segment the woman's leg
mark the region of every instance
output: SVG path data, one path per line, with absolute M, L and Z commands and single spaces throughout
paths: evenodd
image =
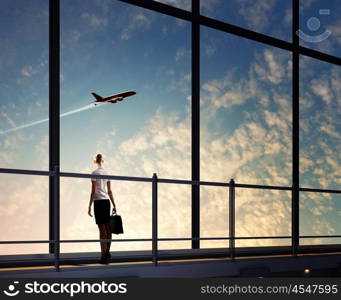
M 112 238 L 112 234 L 111 231 L 110 226 L 109 224 L 105 224 L 106 234 L 106 239 L 110 239 Z M 108 254 L 110 251 L 111 241 L 107 242 L 107 248 L 106 250 Z
M 100 239 L 107 239 L 106 229 L 105 225 L 107 224 L 98 224 L 100 235 Z M 103 257 L 107 250 L 107 242 L 100 242 L 101 248 L 102 257 Z

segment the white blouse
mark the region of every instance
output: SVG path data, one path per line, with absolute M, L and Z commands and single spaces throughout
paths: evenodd
M 95 187 L 95 195 L 94 200 L 99 200 L 108 199 L 109 197 L 108 198 L 107 188 L 106 188 L 108 180 L 106 179 L 95 179 L 91 178 L 91 182 L 92 181 L 96 182 Z M 102 168 L 104 167 L 99 167 L 91 173 L 94 175 L 107 175 L 107 172 Z

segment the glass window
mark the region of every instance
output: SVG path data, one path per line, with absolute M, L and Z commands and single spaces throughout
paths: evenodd
M 225 187 L 201 186 L 200 193 L 200 237 L 229 237 L 229 208 L 228 189 Z M 229 240 L 201 240 L 200 243 L 200 248 L 225 248 L 229 247 Z
M 48 166 L 48 51 L 48 1 L 42 0 L 27 1 L 13 0 L 5 0 L 0 2 L 0 36 L 1 50 L 0 73 L 0 165 L 4 168 L 47 170 Z
M 201 146 L 200 150 L 201 160 L 201 179 L 207 181 L 216 181 L 227 182 L 233 177 L 237 183 L 244 183 L 268 185 L 291 185 L 292 120 L 291 63 L 291 54 L 275 48 L 268 47 L 258 43 L 210 29 L 201 27 L 201 105 L 200 109 L 201 117 Z
M 177 24 L 176 19 L 126 4 L 118 1 L 104 0 L 100 1 L 61 1 L 62 38 L 61 61 L 61 110 L 63 114 L 61 121 L 61 169 L 65 171 L 83 171 L 87 168 L 94 168 L 92 162 L 96 153 L 103 153 L 106 163 L 116 175 L 143 176 L 151 177 L 154 172 L 160 177 L 188 179 L 190 175 L 191 130 L 189 97 L 190 93 L 190 23 Z M 94 105 L 93 92 L 105 97 L 130 90 L 135 91 L 135 95 L 113 104 Z
M 111 180 L 111 184 L 117 212 L 122 217 L 124 234 L 116 235 L 112 235 L 112 239 L 150 239 L 152 234 L 152 223 L 151 225 L 152 210 L 151 183 L 116 181 Z M 61 212 L 60 216 L 61 224 L 61 239 L 69 240 L 72 239 L 99 239 L 99 229 L 95 222 L 94 211 L 94 203 L 92 206 L 92 218 L 88 214 L 88 208 L 91 190 L 91 183 L 90 179 L 65 178 L 61 178 Z M 92 242 L 90 243 L 61 243 L 61 252 L 100 252 L 100 244 Z M 151 242 L 113 242 L 111 246 L 111 251 L 146 250 L 151 249 Z
M 339 57 L 341 56 L 340 44 L 341 42 L 341 17 L 340 19 L 341 11 L 340 1 L 336 0 L 327 0 L 329 1 L 321 0 L 310 1 L 300 0 L 300 28 L 299 32 L 300 40 L 300 44 L 306 47 Z
M 201 15 L 202 15 L 248 29 L 254 31 L 288 41 L 292 41 L 292 9 L 291 0 L 221 0 L 201 0 Z
M 48 177 L 44 176 L 4 174 L 0 174 L 0 188 L 1 192 L 0 197 L 0 214 L 1 222 L 0 241 L 7 241 L 47 240 L 49 239 L 49 226 L 48 222 L 49 210 L 49 198 L 48 185 L 49 181 Z M 5 244 L 0 246 L 1 255 L 18 254 L 48 253 L 48 244 Z
M 90 173 L 96 166 L 92 163 L 96 153 L 102 153 L 108 174 L 150 177 L 155 173 L 161 178 L 189 179 L 191 175 L 191 138 L 190 105 L 189 96 L 191 92 L 190 59 L 190 24 L 186 22 L 178 23 L 176 19 L 117 1 L 104 0 L 100 1 L 61 1 L 61 77 L 61 170 Z M 183 217 L 175 235 L 173 215 L 176 219 L 181 213 L 183 199 L 189 199 L 180 187 L 165 185 L 160 190 L 159 233 L 163 236 L 172 237 L 187 234 L 189 219 Z M 131 237 L 139 237 L 139 229 L 143 235 L 150 233 L 151 197 L 141 198 L 137 183 L 130 185 L 129 198 L 126 189 L 117 189 L 117 198 L 129 203 L 122 218 L 135 218 L 134 224 L 125 223 L 127 230 L 131 230 Z M 94 106 L 92 92 L 104 97 L 131 90 L 137 94 L 113 103 Z M 69 192 L 67 185 L 62 185 L 63 203 L 71 203 L 75 200 Z M 74 223 L 74 218 L 68 217 L 66 210 L 62 219 L 63 229 L 68 233 L 68 218 Z M 143 210 L 144 219 L 136 214 L 142 213 L 135 208 L 141 201 L 148 204 Z M 79 189 L 85 192 L 84 199 L 89 197 L 88 182 Z M 186 217 L 191 206 L 185 205 Z M 85 223 L 87 216 L 82 214 Z M 130 244 L 123 247 L 136 247 Z M 92 234 L 97 234 L 95 227 Z
M 236 212 L 236 224 L 235 233 L 236 237 L 242 237 L 291 236 L 291 191 L 265 190 L 236 188 L 235 198 Z M 274 246 L 286 246 L 291 245 L 291 238 L 287 239 L 244 239 L 236 240 L 236 247 Z
M 340 222 L 341 206 L 341 195 L 336 194 L 305 192 L 300 192 L 300 236 L 308 236 L 341 235 L 341 226 Z M 340 244 L 341 238 L 300 238 L 300 244 L 305 245 L 337 244 Z
M 306 57 L 301 57 L 300 64 L 300 170 L 300 182 L 301 186 L 307 187 L 329 189 L 339 189 L 341 181 L 341 87 L 341 71 L 339 67 Z
M 158 184 L 158 238 L 191 238 L 191 187 L 188 185 L 166 184 Z M 187 241 L 163 241 L 159 242 L 159 249 L 187 249 L 191 248 L 191 240 Z

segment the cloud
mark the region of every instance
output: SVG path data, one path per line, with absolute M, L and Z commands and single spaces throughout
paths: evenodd
M 37 156 L 39 159 L 40 165 L 45 166 L 47 167 L 49 164 L 49 137 L 47 136 L 44 137 L 43 136 L 40 142 L 38 142 L 35 146 L 35 152 Z
M 281 131 L 284 132 L 284 133 L 289 131 L 289 125 L 286 119 L 280 117 L 278 113 L 265 110 L 264 113 L 264 118 L 267 124 L 270 128 L 273 127 L 277 128 L 276 129 Z
M 266 89 L 262 88 L 263 82 L 267 84 L 282 84 L 291 77 L 289 70 L 290 70 L 290 60 L 288 55 L 282 52 L 265 49 L 262 53 L 262 55 L 257 54 L 255 62 L 251 66 L 247 75 L 239 79 L 235 74 L 238 74 L 236 69 L 231 69 L 229 73 L 222 79 L 217 79 L 211 80 L 204 84 L 202 88 L 203 92 L 202 97 L 202 103 L 211 103 L 217 108 L 221 107 L 226 108 L 239 105 L 243 105 L 246 101 L 256 101 L 262 103 L 266 108 L 269 104 L 269 96 Z M 273 98 L 283 99 L 282 95 L 277 95 Z
M 149 148 L 149 144 L 146 137 L 142 135 L 138 136 L 137 136 L 132 139 L 127 140 L 122 143 L 120 147 L 120 152 L 121 150 L 123 154 L 124 153 L 129 156 L 133 155 L 137 155 L 136 154 L 146 150 Z
M 329 223 L 318 220 L 314 222 L 312 226 L 312 231 L 317 235 L 331 235 L 335 234 L 335 230 Z
M 179 48 L 178 48 L 176 53 L 175 60 L 177 62 L 183 59 L 189 59 L 190 57 L 190 50 L 186 50 L 188 49 L 181 47 Z
M 121 39 L 124 40 L 129 40 L 133 34 L 135 32 L 139 30 L 147 29 L 150 27 L 151 21 L 146 15 L 140 12 L 133 15 L 128 19 L 128 23 L 124 28 L 121 33 Z
M 335 40 L 340 46 L 341 42 L 341 20 L 339 20 L 334 23 L 334 24 L 328 26 L 327 24 L 326 28 L 331 32 L 331 38 Z
M 324 124 L 320 126 L 320 130 L 326 133 L 332 137 L 335 138 L 339 140 L 341 140 L 341 134 L 338 132 L 336 130 L 334 126 L 330 124 Z
M 4 118 L 11 127 L 16 127 L 16 123 L 14 121 L 9 115 L 9 114 L 3 111 L 0 112 L 2 118 Z
M 71 31 L 70 36 L 70 41 L 72 44 L 76 44 L 80 39 L 82 34 L 81 33 L 78 29 L 75 29 Z
M 286 25 L 288 26 L 292 26 L 292 8 L 290 7 L 291 8 L 287 8 L 285 12 L 284 20 Z
M 106 17 L 104 15 L 98 16 L 97 15 L 93 13 L 84 12 L 81 14 L 81 18 L 94 30 L 96 30 L 104 28 L 108 25 L 108 21 Z
M 313 165 L 313 161 L 308 159 L 304 156 L 300 158 L 300 172 L 304 173 L 308 171 Z
M 268 49 L 264 49 L 263 55 L 264 63 L 254 63 L 254 69 L 255 73 L 264 81 L 269 81 L 270 83 L 277 84 L 281 83 L 285 75 L 288 74 L 287 72 L 290 65 L 289 64 L 286 66 L 281 63 L 285 58 L 286 55 L 279 55 L 275 52 Z
M 335 66 L 331 66 L 323 63 L 317 63 L 312 60 L 307 60 L 301 68 L 302 79 L 302 86 L 301 91 L 309 105 L 304 105 L 304 109 L 301 109 L 301 123 L 304 125 L 301 134 L 301 155 L 312 162 L 314 164 L 308 169 L 302 169 L 301 180 L 302 185 L 309 187 L 337 189 L 341 181 L 340 169 L 341 155 L 338 150 L 341 146 L 339 127 L 340 127 L 339 116 L 341 112 L 340 105 L 340 71 Z
M 246 190 L 238 192 L 238 198 L 248 199 L 236 208 L 236 236 L 248 236 L 252 237 L 261 236 L 277 236 L 282 235 L 289 236 L 291 232 L 291 224 L 290 220 L 291 210 L 290 192 L 268 191 L 263 191 L 259 192 L 255 191 L 250 192 Z M 260 240 L 238 241 L 237 246 L 256 245 L 277 245 L 290 244 L 290 240 L 273 240 Z
M 213 44 L 205 44 L 204 48 L 205 52 L 205 53 L 208 57 L 212 57 L 216 52 L 217 51 L 217 47 Z
M 271 16 L 271 12 L 273 11 L 276 1 L 258 1 L 246 0 L 237 1 L 240 7 L 238 11 L 240 15 L 244 18 L 247 23 L 253 30 L 260 31 L 264 30 L 269 24 L 269 20 Z
M 312 89 L 315 94 L 316 95 L 321 97 L 324 102 L 325 100 L 326 104 L 330 104 L 331 102 L 332 97 L 328 81 L 322 81 L 318 79 L 314 79 L 316 80 L 312 80 L 311 85 Z
M 321 206 L 317 206 L 310 209 L 312 210 L 310 210 L 313 215 L 320 216 L 325 214 L 333 210 L 333 208 L 329 206 L 329 207 L 324 206 L 320 205 Z
M 257 87 L 255 82 L 252 77 L 249 80 L 241 79 L 238 83 L 233 76 L 233 71 L 224 78 L 216 80 L 212 80 L 204 84 L 202 88 L 204 93 L 202 99 L 202 101 L 206 103 L 211 102 L 216 108 L 222 107 L 227 108 L 232 106 L 244 104 L 247 100 L 251 100 L 256 95 L 256 91 Z
M 150 176 L 155 172 L 160 173 L 160 176 L 175 178 L 189 178 L 190 152 L 190 130 L 188 118 L 179 123 L 179 117 L 175 112 L 167 116 L 159 109 L 152 117 L 145 128 L 140 132 L 131 138 L 123 142 L 118 148 L 117 162 L 113 163 L 125 173 L 128 169 L 141 176 Z M 141 165 L 137 166 L 135 160 L 142 156 Z
M 221 2 L 221 0 L 212 0 L 208 1 L 200 1 L 200 8 L 202 12 L 206 12 L 205 11 L 209 13 L 209 12 L 213 12 L 218 6 Z
M 174 6 L 175 7 L 180 8 L 186 10 L 190 10 L 191 6 L 191 1 L 189 0 L 155 0 L 158 2 Z
M 169 83 L 166 89 L 168 91 L 178 91 L 184 94 L 186 94 L 190 93 L 191 79 L 191 73 L 182 73 L 182 72 L 178 74 L 178 78 L 173 76 L 169 79 Z
M 317 1 L 315 0 L 307 0 L 303 1 L 300 1 L 300 11 L 304 10 L 302 9 L 306 9 L 310 7 L 311 7 L 311 5 L 315 2 Z
M 172 5 L 172 6 L 186 10 L 191 10 L 191 0 L 157 0 L 155 1 L 163 3 L 165 4 Z M 213 11 L 220 2 L 220 0 L 208 0 L 210 1 L 205 0 L 200 2 L 200 6 L 201 10 L 209 12 Z
M 33 69 L 33 67 L 31 66 L 25 66 L 21 71 L 21 73 L 23 76 L 30 77 L 34 74 Z
M 36 65 L 28 65 L 24 66 L 21 70 L 21 75 L 25 77 L 31 77 L 44 70 L 45 70 L 47 65 L 48 61 L 47 59 L 44 59 Z

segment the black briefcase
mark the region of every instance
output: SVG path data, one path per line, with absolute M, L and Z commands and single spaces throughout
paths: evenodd
M 117 215 L 111 215 L 110 218 L 110 224 L 111 232 L 115 234 L 122 234 L 123 232 L 123 227 L 122 220 L 121 216 L 116 214 Z

